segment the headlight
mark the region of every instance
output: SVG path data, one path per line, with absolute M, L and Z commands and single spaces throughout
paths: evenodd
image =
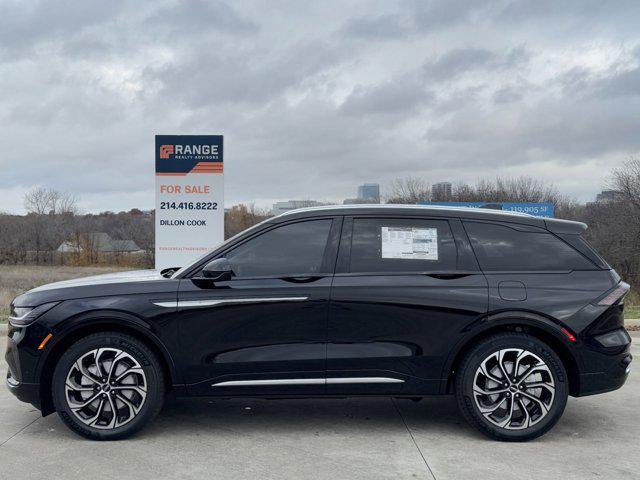
M 12 305 L 9 320 L 12 325 L 20 327 L 28 325 L 32 323 L 43 314 L 61 302 L 51 302 L 49 303 L 42 304 L 36 307 L 17 307 Z

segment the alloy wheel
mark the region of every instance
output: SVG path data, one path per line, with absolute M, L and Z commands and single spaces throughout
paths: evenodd
M 484 359 L 476 370 L 473 382 L 473 396 L 477 407 L 483 417 L 498 427 L 511 430 L 525 429 L 536 424 L 546 417 L 552 407 L 556 390 L 553 376 L 547 364 L 538 356 L 527 350 L 519 348 L 509 348 L 496 351 Z
M 112 429 L 125 425 L 137 416 L 144 404 L 147 396 L 147 382 L 145 374 L 139 362 L 126 352 L 116 348 L 99 348 L 90 351 L 77 359 L 71 367 L 66 378 L 65 397 L 69 408 L 78 419 L 87 426 L 100 429 Z

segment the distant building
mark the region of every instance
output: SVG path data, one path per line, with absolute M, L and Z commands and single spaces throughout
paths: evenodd
M 363 198 L 348 198 L 343 201 L 344 206 L 345 205 L 358 204 L 365 204 L 378 203 L 380 202 L 376 202 L 371 199 Z
M 140 253 L 144 251 L 132 240 L 122 240 L 114 239 L 104 232 L 94 232 L 89 234 L 79 241 L 72 240 L 63 242 L 57 249 L 58 252 L 67 253 L 73 252 L 76 253 L 84 251 L 87 248 L 98 253 Z
M 357 192 L 357 196 L 358 200 L 366 200 L 366 203 L 380 203 L 380 188 L 379 184 L 375 183 L 366 183 L 359 186 Z
M 622 192 L 615 190 L 605 190 L 596 195 L 596 203 L 611 203 L 623 200 L 624 196 Z
M 319 202 L 314 200 L 291 200 L 287 201 L 283 201 L 274 203 L 272 209 L 271 213 L 275 216 L 283 213 L 288 211 L 302 208 L 306 208 L 318 206 L 330 205 L 330 203 L 323 202 Z
M 452 195 L 452 183 L 448 182 L 442 182 L 432 185 L 432 201 L 447 201 L 451 199 Z
M 343 204 L 347 205 L 352 204 L 376 204 L 380 203 L 380 188 L 379 184 L 375 183 L 366 183 L 357 187 L 357 198 L 348 198 L 343 201 Z

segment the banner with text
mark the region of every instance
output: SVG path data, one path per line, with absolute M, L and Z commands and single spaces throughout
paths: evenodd
M 554 216 L 554 204 L 546 202 L 460 202 L 419 202 L 418 205 L 428 205 L 452 207 L 482 208 L 524 213 L 535 216 L 551 218 Z
M 155 219 L 155 261 L 157 269 L 184 266 L 215 247 L 224 240 L 224 193 L 223 170 L 223 137 L 219 135 L 155 135 L 156 204 Z

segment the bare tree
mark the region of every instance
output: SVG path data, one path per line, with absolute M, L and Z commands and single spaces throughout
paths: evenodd
M 77 197 L 69 192 L 64 192 L 52 189 L 37 187 L 25 193 L 24 200 L 24 205 L 27 212 L 41 215 L 48 214 L 78 213 L 77 202 Z
M 608 183 L 608 185 L 622 194 L 627 201 L 633 205 L 640 211 L 640 158 L 630 158 L 621 168 L 614 169 L 611 180 Z
M 418 177 L 406 177 L 408 178 L 394 180 L 390 187 L 390 192 L 387 197 L 387 203 L 398 204 L 415 204 L 421 202 L 426 202 L 430 201 L 431 197 L 430 185 L 424 180 Z
M 560 195 L 553 185 L 545 183 L 535 178 L 524 176 L 518 177 L 497 177 L 494 179 L 480 179 L 472 189 L 475 201 L 492 202 L 550 202 L 555 203 L 560 199 Z
M 77 203 L 77 196 L 74 195 L 68 192 L 63 192 L 55 190 L 49 190 L 49 213 L 58 214 L 75 214 L 79 213 Z
M 40 188 L 35 188 L 25 193 L 24 198 L 24 206 L 27 212 L 39 215 L 43 215 L 48 213 L 51 202 L 50 199 L 50 190 L 39 187 Z
M 53 250 L 72 232 L 74 216 L 78 213 L 76 197 L 69 193 L 47 188 L 37 187 L 27 192 L 24 197 L 24 206 L 28 213 L 27 217 L 30 234 L 26 241 L 35 252 L 36 263 L 40 263 L 44 252 Z

